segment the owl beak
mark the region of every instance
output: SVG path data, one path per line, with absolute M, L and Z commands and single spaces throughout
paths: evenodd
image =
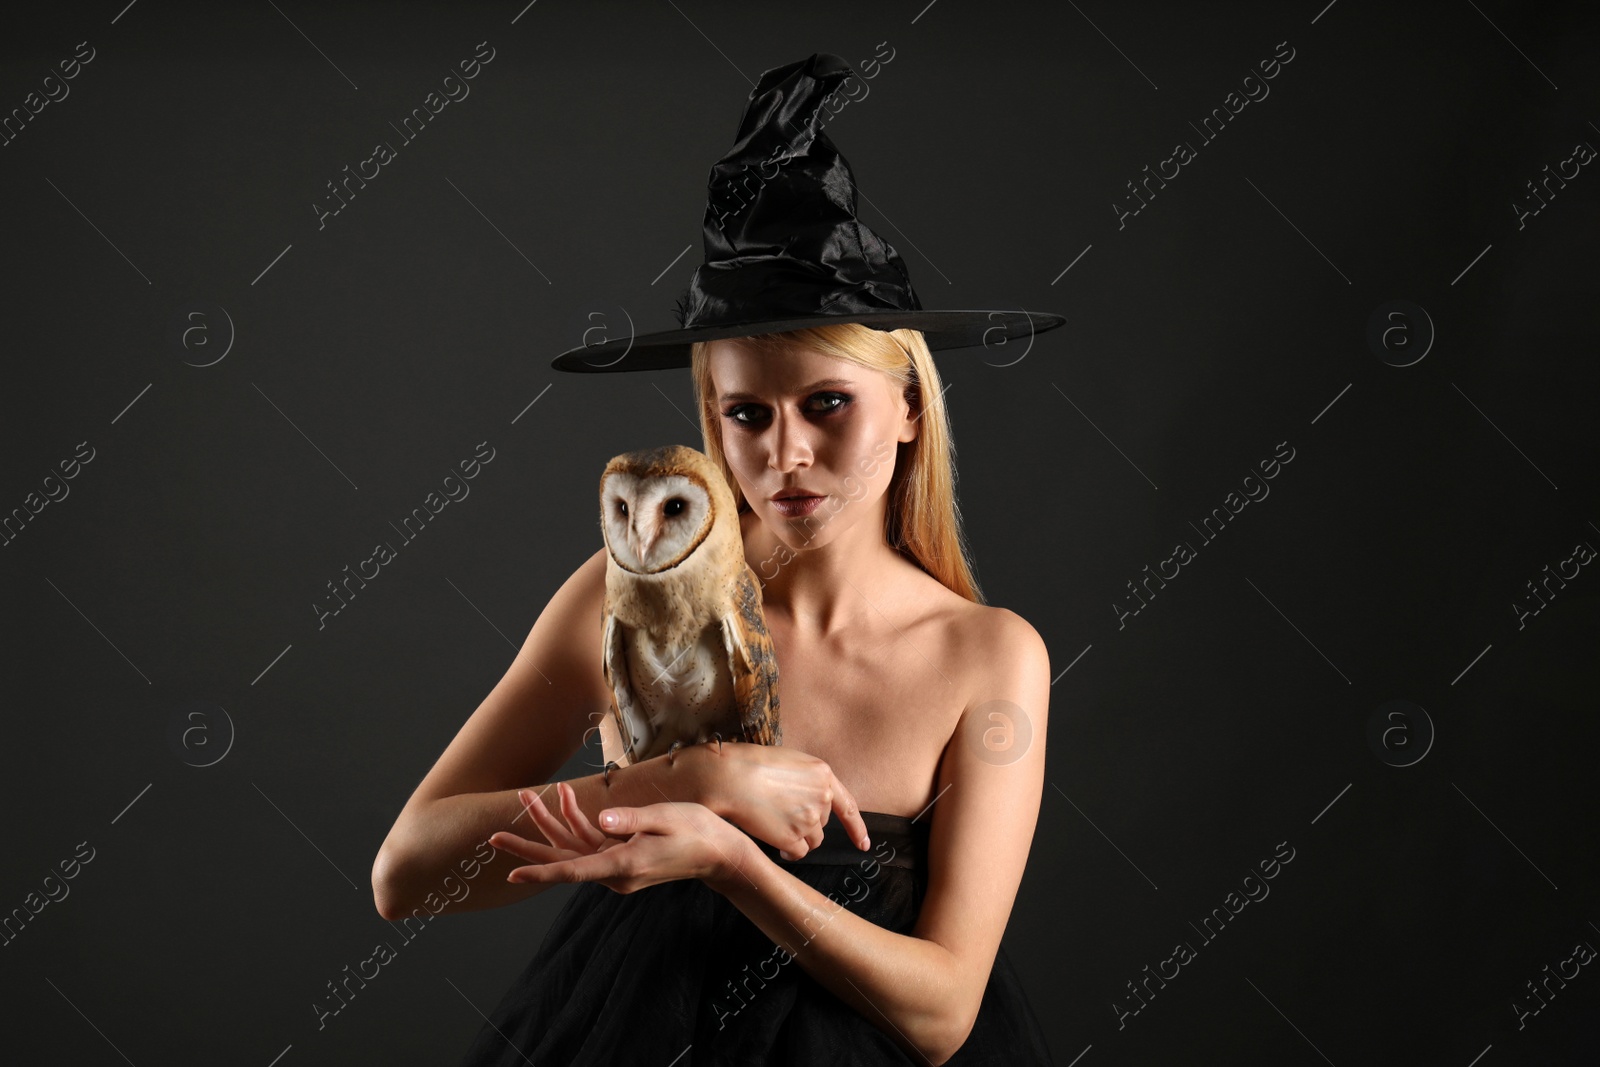
M 660 523 L 650 523 L 647 528 L 647 536 L 643 538 L 641 547 L 638 552 L 638 558 L 642 560 L 649 558 L 661 530 Z M 638 538 L 638 531 L 635 529 L 635 537 Z

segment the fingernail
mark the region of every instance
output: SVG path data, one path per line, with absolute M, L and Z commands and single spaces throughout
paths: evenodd
M 868 850 L 871 846 L 870 836 L 868 836 L 863 838 L 861 846 L 863 850 Z
M 609 811 L 601 813 L 600 820 L 602 825 L 608 827 L 613 827 L 617 825 L 618 819 L 616 813 Z

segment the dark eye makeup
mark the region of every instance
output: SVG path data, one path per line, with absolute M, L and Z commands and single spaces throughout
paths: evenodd
M 817 409 L 813 413 L 826 417 L 838 413 L 855 400 L 850 394 L 835 392 L 820 392 L 807 399 L 812 401 L 821 400 L 830 401 L 828 406 Z M 766 410 L 759 405 L 744 403 L 735 405 L 723 412 L 724 417 L 739 425 L 746 426 L 753 426 L 757 420 L 741 418 L 739 414 L 747 409 Z

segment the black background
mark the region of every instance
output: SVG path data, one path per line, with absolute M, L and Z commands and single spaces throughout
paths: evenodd
M 444 917 L 408 944 L 373 909 L 369 865 L 406 796 L 509 662 L 551 592 L 599 543 L 593 493 L 606 458 L 635 447 L 699 442 L 688 371 L 578 377 L 548 369 L 594 311 L 660 329 L 699 255 L 705 180 L 761 71 L 824 50 L 860 65 L 886 41 L 894 56 L 827 129 L 856 170 L 864 218 L 902 253 L 925 305 L 1058 311 L 1069 321 L 1025 350 L 942 352 L 973 552 L 986 596 L 1031 621 L 1050 646 L 1053 676 L 1048 780 L 1032 854 L 1005 939 L 1061 1064 L 1537 1064 L 1595 1062 L 1600 978 L 1588 965 L 1519 1030 L 1513 1004 L 1582 942 L 1600 947 L 1594 832 L 1596 575 L 1586 566 L 1519 628 L 1528 583 L 1600 538 L 1595 462 L 1597 176 L 1588 164 L 1519 228 L 1527 183 L 1600 138 L 1595 27 L 1567 9 L 1484 0 L 1445 4 L 817 4 L 195 5 L 118 2 L 37 10 L 4 29 L 0 111 L 8 114 L 86 39 L 96 56 L 0 153 L 7 333 L 0 405 L 0 514 L 12 514 L 86 440 L 95 458 L 0 549 L 5 616 L 5 850 L 0 912 L 10 914 L 85 840 L 96 856 L 2 951 L 8 1043 L 26 1063 L 454 1063 L 571 890 L 562 887 L 516 907 Z M 496 53 L 470 87 L 323 229 L 311 204 L 485 40 Z M 484 440 L 495 457 L 422 535 L 321 629 L 312 605 Z M 1283 842 L 1295 857 L 1213 942 L 1193 928 Z M 1295 56 L 1210 144 L 1197 124 L 1286 40 Z M 1285 441 L 1295 456 L 1212 542 L 1193 529 Z M 313 1003 L 382 939 L 404 947 L 322 1030 Z M 1114 205 L 1182 139 L 1198 156 L 1120 229 Z M 1198 555 L 1134 617 L 1128 586 L 1183 539 Z M 1182 940 L 1197 954 L 1139 1013 L 1128 987 Z M 1420 717 L 1375 748 L 1368 724 L 1393 699 L 1424 708 L 1435 735 L 1422 758 Z M 1367 343 L 1373 312 L 1398 299 L 1417 305 L 1383 350 Z M 195 700 L 224 710 L 178 745 Z M 592 773 L 593 747 L 562 774 Z

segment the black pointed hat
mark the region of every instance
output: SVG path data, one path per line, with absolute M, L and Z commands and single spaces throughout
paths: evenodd
M 834 95 L 855 72 L 840 56 L 824 53 L 765 72 L 748 99 L 733 148 L 711 168 L 703 227 L 704 263 L 696 269 L 676 308 L 680 328 L 584 345 L 562 353 L 550 364 L 557 370 L 580 372 L 643 371 L 691 366 L 691 343 L 777 332 L 852 321 L 882 330 L 909 328 L 921 331 L 931 350 L 994 344 L 1056 328 L 1066 320 L 1059 315 L 1024 310 L 923 310 L 899 254 L 856 216 L 856 186 L 850 166 L 820 127 L 840 99 Z

